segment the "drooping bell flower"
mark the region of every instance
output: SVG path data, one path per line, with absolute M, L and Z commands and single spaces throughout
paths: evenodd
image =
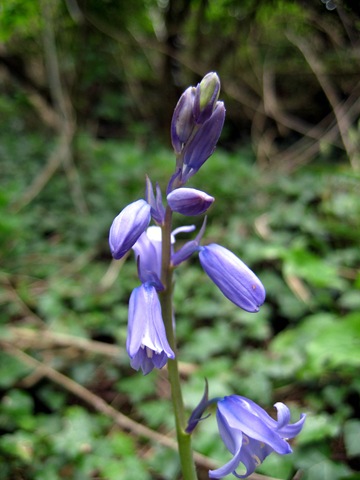
M 260 306 L 264 303 L 266 292 L 261 282 L 255 274 L 237 257 L 229 250 L 217 244 L 212 244 L 199 248 L 199 258 L 203 269 L 226 297 L 236 305 L 249 312 L 257 312 Z
M 160 279 L 161 279 L 162 235 L 161 227 L 157 226 L 150 226 L 139 238 L 133 247 L 137 260 L 139 277 L 142 283 L 151 282 L 156 286 L 158 291 L 162 289 L 156 285 L 161 284 Z M 205 226 L 203 226 L 195 240 L 191 242 L 187 242 L 185 246 L 191 243 L 191 248 L 185 250 L 189 253 L 174 251 L 175 238 L 178 233 L 188 233 L 197 228 L 193 225 L 177 227 L 171 234 L 171 260 L 172 266 L 178 265 L 191 256 L 194 252 L 198 250 L 199 242 L 204 231 Z M 157 277 L 156 281 L 153 280 Z M 180 250 L 183 250 L 183 246 Z
M 149 373 L 155 368 L 162 368 L 166 363 L 169 358 L 174 359 L 175 355 L 168 342 L 161 312 L 161 307 L 157 292 L 155 287 L 148 282 L 134 289 L 130 297 L 128 317 L 128 332 L 126 346 L 132 368 L 137 370 L 141 369 L 144 375 Z
M 168 193 L 167 200 L 168 204 L 172 210 L 178 213 L 188 216 L 193 216 L 200 215 L 207 211 L 210 206 L 211 206 L 215 199 L 211 196 L 206 193 L 196 189 L 192 188 L 178 188 Z
M 228 463 L 218 469 L 209 471 L 209 478 L 220 479 L 232 473 L 236 478 L 245 478 L 252 474 L 257 466 L 261 464 L 266 457 L 274 451 L 281 455 L 291 453 L 292 450 L 287 440 L 293 438 L 300 433 L 303 427 L 306 415 L 302 414 L 298 422 L 290 424 L 290 412 L 287 406 L 280 402 L 275 404 L 278 414 L 278 420 L 274 420 L 259 406 L 254 402 L 244 397 L 232 395 L 224 398 L 218 402 L 217 411 L 217 419 L 219 432 L 223 441 L 233 457 Z M 243 475 L 236 472 L 241 463 L 247 469 Z
M 130 204 L 124 208 L 114 220 L 110 228 L 109 237 L 109 243 L 112 256 L 118 260 L 120 259 L 129 251 L 149 225 L 151 218 L 151 207 L 145 200 L 141 199 Z

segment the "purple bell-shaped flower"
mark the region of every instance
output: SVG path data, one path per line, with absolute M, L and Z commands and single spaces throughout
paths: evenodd
M 225 397 L 217 403 L 217 419 L 219 432 L 224 443 L 233 456 L 231 460 L 221 468 L 209 471 L 209 478 L 220 479 L 231 473 L 238 478 L 245 478 L 252 474 L 257 466 L 261 464 L 266 457 L 274 451 L 281 455 L 291 453 L 292 450 L 287 440 L 295 437 L 302 430 L 306 417 L 303 413 L 298 422 L 290 425 L 290 412 L 287 406 L 280 402 L 275 404 L 278 414 L 278 421 L 270 417 L 265 410 L 252 401 L 242 396 L 233 395 Z M 239 474 L 235 471 L 242 463 L 247 471 L 243 474 Z
M 112 256 L 118 260 L 120 259 L 129 251 L 149 225 L 151 218 L 151 207 L 145 200 L 141 199 L 126 206 L 113 221 L 109 234 L 109 243 Z
M 169 358 L 174 359 L 175 355 L 168 342 L 161 312 L 161 307 L 157 292 L 155 287 L 148 282 L 134 289 L 130 297 L 128 317 L 128 333 L 126 346 L 130 361 L 132 367 L 137 370 L 141 368 L 144 375 L 149 373 L 155 368 L 162 368 L 166 363 Z
M 232 252 L 221 246 L 216 244 L 211 244 L 200 248 L 199 257 L 201 265 L 206 273 L 228 299 L 241 308 L 249 312 L 257 312 L 259 308 L 264 302 L 266 293 L 262 284 L 256 275 L 237 257 Z

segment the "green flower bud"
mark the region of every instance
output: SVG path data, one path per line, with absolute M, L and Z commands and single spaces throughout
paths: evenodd
M 217 101 L 219 97 L 220 87 L 220 81 L 218 75 L 214 72 L 208 73 L 196 87 L 196 93 L 194 107 L 194 117 L 197 124 L 201 124 L 205 122 L 211 116 L 214 109 Z

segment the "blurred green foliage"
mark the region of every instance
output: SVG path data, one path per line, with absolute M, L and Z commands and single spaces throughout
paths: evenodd
M 122 430 L 112 420 L 41 370 L 41 364 L 52 367 L 134 420 L 170 437 L 174 429 L 165 372 L 155 372 L 145 378 L 130 369 L 125 349 L 128 297 L 138 282 L 134 261 L 111 263 L 106 235 L 113 218 L 125 205 L 143 195 L 145 174 L 164 188 L 175 164 L 169 148 L 169 121 L 179 92 L 209 70 L 218 70 L 228 113 L 221 146 L 190 183 L 217 198 L 209 213 L 205 242 L 219 242 L 240 256 L 259 276 L 267 289 L 267 301 L 257 316 L 243 312 L 226 300 L 205 275 L 195 257 L 176 271 L 175 307 L 185 401 L 190 413 L 202 395 L 206 376 L 212 397 L 235 393 L 248 396 L 267 408 L 279 400 L 290 404 L 295 420 L 302 411 L 308 414 L 307 426 L 294 444 L 294 455 L 268 458 L 258 472 L 282 479 L 291 479 L 301 469 L 303 480 L 356 479 L 360 468 L 360 377 L 360 229 L 359 174 L 354 167 L 359 144 L 358 105 L 359 60 L 357 55 L 360 8 L 348 1 L 339 2 L 335 14 L 319 2 L 207 0 L 175 1 L 136 0 L 132 2 L 73 0 L 53 2 L 50 18 L 55 37 L 63 94 L 70 113 L 61 128 L 44 52 L 44 2 L 9 0 L 0 5 L 0 170 L 0 466 L 0 480 L 100 479 L 105 480 L 173 480 L 179 477 L 177 453 L 146 438 Z M 335 122 L 331 104 L 306 58 L 298 50 L 307 41 L 348 115 L 350 144 L 356 149 L 353 158 L 346 155 L 339 134 L 327 137 Z M 195 449 L 220 463 L 229 458 L 218 436 L 214 414 L 194 434 Z M 47 173 L 67 121 L 75 127 L 67 145 L 73 165 L 62 160 L 36 191 L 33 185 Z M 22 352 L 41 362 L 37 369 Z M 200 467 L 199 480 L 207 479 L 207 469 Z M 177 243 L 185 242 L 189 235 L 180 234 Z M 188 223 L 201 224 L 202 219 L 190 218 Z M 185 220 L 175 215 L 175 227 Z
M 310 414 L 305 429 L 297 441 L 294 455 L 284 460 L 266 462 L 259 471 L 284 479 L 299 468 L 304 469 L 304 479 L 313 480 L 323 470 L 336 479 L 348 478 L 357 466 L 358 452 L 353 439 L 359 431 L 357 406 L 360 398 L 359 368 L 360 362 L 359 263 L 359 217 L 353 214 L 357 204 L 356 175 L 342 165 L 329 171 L 320 158 L 315 166 L 288 176 L 275 174 L 263 176 L 254 163 L 251 153 L 247 149 L 229 154 L 219 149 L 194 179 L 193 185 L 205 187 L 217 199 L 209 214 L 206 242 L 219 242 L 231 248 L 256 271 L 265 284 L 268 294 L 266 305 L 256 316 L 243 312 L 228 302 L 205 276 L 195 258 L 177 270 L 175 297 L 181 360 L 195 367 L 185 384 L 185 398 L 189 409 L 195 406 L 202 394 L 204 376 L 209 379 L 211 396 L 235 393 L 246 395 L 266 406 L 283 399 L 291 405 L 295 416 L 304 410 Z M 14 170 L 12 161 L 18 147 L 12 135 L 18 135 L 9 128 L 1 143 L 6 158 L 2 180 L 1 231 L 2 333 L 5 343 L 11 326 L 39 331 L 44 330 L 119 344 L 119 356 L 110 360 L 92 353 L 58 349 L 50 344 L 38 350 L 35 343 L 27 346 L 27 352 L 43 360 L 47 357 L 53 366 L 108 400 L 112 401 L 152 428 L 172 429 L 171 406 L 165 396 L 160 403 L 157 398 L 164 379 L 155 373 L 146 377 L 131 373 L 124 350 L 126 334 L 127 301 L 132 288 L 138 284 L 135 265 L 130 260 L 123 264 L 115 282 L 107 286 L 103 283 L 109 266 L 107 232 L 112 219 L 124 205 L 142 195 L 145 172 L 163 184 L 172 169 L 170 152 L 161 147 L 145 149 L 128 143 L 96 141 L 81 132 L 76 140 L 77 152 L 87 169 L 80 175 L 90 214 L 80 218 L 70 199 L 65 174 L 59 171 L 33 201 L 15 214 L 10 213 L 23 187 L 41 165 L 48 148 L 38 151 L 39 134 L 23 135 L 22 167 Z M 6 466 L 1 478 L 8 479 L 17 472 L 20 478 L 105 478 L 130 479 L 128 471 L 140 478 L 176 478 L 177 456 L 157 446 L 140 461 L 138 440 L 114 428 L 109 421 L 46 380 L 25 383 L 31 369 L 4 351 L 1 355 L 0 381 L 3 394 L 0 409 L 0 454 Z M 201 424 L 195 436 L 195 448 L 220 461 L 223 455 L 213 418 Z M 348 201 L 341 211 L 341 229 L 337 199 L 345 193 Z

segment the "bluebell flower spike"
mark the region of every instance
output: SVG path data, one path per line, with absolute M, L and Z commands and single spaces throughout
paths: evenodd
M 155 368 L 162 368 L 167 362 L 169 358 L 174 359 L 175 355 L 168 342 L 161 312 L 161 307 L 157 292 L 155 287 L 148 282 L 134 289 L 130 297 L 128 317 L 128 333 L 126 346 L 132 368 L 136 370 L 141 369 L 145 376 Z
M 130 204 L 124 208 L 114 220 L 110 228 L 109 237 L 109 244 L 112 256 L 119 261 L 133 246 L 149 225 L 151 218 L 151 207 L 145 200 L 141 199 Z
M 220 479 L 227 475 L 232 474 L 237 478 L 245 478 L 252 474 L 257 466 L 261 464 L 265 458 L 273 452 L 283 455 L 293 452 L 287 440 L 293 438 L 300 433 L 303 427 L 306 415 L 302 414 L 298 422 L 290 424 L 290 411 L 286 405 L 279 402 L 275 404 L 278 414 L 278 421 L 270 417 L 265 410 L 247 398 L 235 395 L 224 397 L 218 402 L 217 417 L 219 432 L 223 441 L 233 457 L 228 463 L 218 469 L 209 471 L 209 478 Z M 246 469 L 244 475 L 236 472 L 241 463 Z

